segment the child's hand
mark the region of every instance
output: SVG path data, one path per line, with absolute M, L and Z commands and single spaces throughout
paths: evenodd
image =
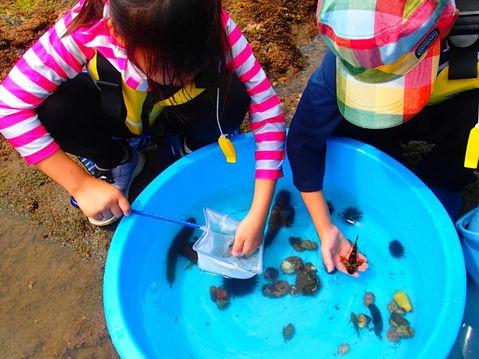
M 345 266 L 342 262 L 341 257 L 348 259 L 353 248 L 351 244 L 336 226 L 332 225 L 330 227 L 322 232 L 320 236 L 321 242 L 321 252 L 324 266 L 328 273 L 332 273 L 336 269 L 344 273 L 355 277 L 359 277 L 358 271 L 365 272 L 368 267 L 367 258 L 358 251 L 357 255 L 357 259 L 364 262 L 359 266 L 357 271 L 352 274 L 348 273 Z
M 263 234 L 264 228 L 264 223 L 261 221 L 255 220 L 254 216 L 248 215 L 240 222 L 236 231 L 234 244 L 232 249 L 231 254 L 236 257 L 243 256 L 247 256 L 251 254 L 261 245 L 262 241 Z
M 90 176 L 86 184 L 75 193 L 74 197 L 80 208 L 86 216 L 99 220 L 107 219 L 113 216 L 118 217 L 118 218 L 124 215 L 129 215 L 131 211 L 129 202 L 124 196 L 118 188 L 108 183 Z

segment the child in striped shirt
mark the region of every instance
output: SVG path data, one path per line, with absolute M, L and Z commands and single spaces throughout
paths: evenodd
M 237 130 L 248 112 L 251 129 L 256 139 L 256 163 L 255 187 L 250 210 L 237 229 L 233 255 L 248 255 L 260 245 L 276 182 L 282 175 L 282 164 L 284 156 L 285 124 L 279 99 L 242 33 L 222 7 L 220 0 L 81 0 L 50 28 L 21 58 L 0 85 L 0 132 L 27 162 L 36 166 L 67 190 L 92 224 L 103 226 L 131 213 L 128 191 L 133 180 L 144 167 L 144 155 L 130 144 L 131 138 L 146 133 L 161 146 L 172 133 L 181 139 L 180 148 L 186 152 L 197 149 Z M 94 177 L 84 169 L 66 153 L 88 159 L 94 164 Z

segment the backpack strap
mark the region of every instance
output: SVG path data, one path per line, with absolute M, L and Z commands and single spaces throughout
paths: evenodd
M 460 12 L 448 37 L 450 49 L 449 50 L 449 79 L 461 79 L 476 78 L 478 74 L 477 71 L 477 66 L 479 46 L 479 3 L 475 0 L 458 0 L 456 4 Z
M 126 109 L 123 98 L 122 89 L 122 82 L 121 75 L 107 59 L 99 52 L 96 53 L 96 68 L 99 78 L 96 82 L 97 87 L 101 90 L 101 106 L 103 111 L 112 118 L 124 122 L 126 115 Z

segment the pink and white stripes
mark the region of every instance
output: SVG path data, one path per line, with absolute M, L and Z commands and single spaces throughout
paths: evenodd
M 35 110 L 61 83 L 78 75 L 97 51 L 101 52 L 120 72 L 127 85 L 138 91 L 147 91 L 148 83 L 146 76 L 127 59 L 124 50 L 109 33 L 105 17 L 88 28 L 82 28 L 67 36 L 63 36 L 70 21 L 78 13 L 83 1 L 82 0 L 52 27 L 23 55 L 0 85 L 0 132 L 28 163 L 34 164 L 53 154 L 59 147 L 43 126 Z M 256 139 L 256 178 L 276 179 L 282 176 L 282 165 L 284 157 L 285 124 L 279 99 L 266 76 L 264 71 L 254 56 L 248 42 L 232 19 L 223 11 L 222 17 L 231 48 L 227 60 L 227 65 L 244 84 L 251 99 L 250 112 L 251 129 Z
M 256 59 L 248 42 L 232 19 L 223 11 L 223 21 L 231 48 L 231 58 L 227 60 L 227 65 L 235 74 L 245 86 L 251 99 L 249 114 L 250 126 L 256 141 L 256 178 L 264 178 L 275 179 L 282 176 L 282 164 L 284 159 L 285 123 L 279 98 L 273 89 L 264 71 Z

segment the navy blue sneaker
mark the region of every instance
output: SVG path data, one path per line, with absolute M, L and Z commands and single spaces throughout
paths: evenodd
M 139 174 L 143 168 L 145 163 L 145 159 L 143 153 L 135 149 L 130 148 L 130 157 L 128 161 L 112 169 L 102 169 L 96 166 L 91 160 L 84 158 L 79 158 L 85 169 L 97 178 L 98 178 L 112 184 L 122 191 L 123 194 L 128 198 L 130 187 L 133 181 Z M 92 218 L 88 218 L 89 222 L 97 226 L 106 226 L 117 221 L 121 217 L 113 217 L 110 218 L 99 220 Z M 74 197 L 70 196 L 70 203 L 77 208 L 79 207 Z
M 97 178 L 112 184 L 116 187 L 128 198 L 130 187 L 134 179 L 139 175 L 145 164 L 145 159 L 143 153 L 130 147 L 130 157 L 128 161 L 112 169 L 102 169 L 95 165 L 94 176 Z M 88 218 L 89 222 L 97 226 L 107 226 L 117 221 L 121 217 L 113 217 L 100 220 L 97 220 L 93 218 Z

